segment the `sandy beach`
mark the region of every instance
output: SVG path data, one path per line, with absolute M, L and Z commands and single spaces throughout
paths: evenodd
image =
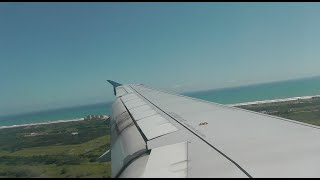
M 266 100 L 260 101 L 256 101 L 241 103 L 231 104 L 227 105 L 232 107 L 235 106 L 247 105 L 260 104 L 266 103 L 283 102 L 292 101 L 306 99 L 310 99 L 314 97 L 320 97 L 320 95 L 315 95 L 313 96 L 305 96 L 295 97 L 280 99 Z
M 19 125 L 2 126 L 1 125 L 0 129 L 11 128 L 19 127 L 32 126 L 39 125 L 50 124 L 59 123 L 68 122 L 81 121 L 85 119 L 83 118 L 78 118 L 78 119 L 62 120 L 52 121 L 40 123 L 23 124 Z

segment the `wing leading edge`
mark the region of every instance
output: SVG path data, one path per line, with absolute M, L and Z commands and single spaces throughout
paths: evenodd
M 111 149 L 112 177 L 320 177 L 320 156 L 319 152 L 320 148 L 320 132 L 319 127 L 298 122 L 236 108 L 157 90 L 142 85 L 132 84 L 121 85 L 113 82 L 116 99 L 113 105 L 111 120 Z

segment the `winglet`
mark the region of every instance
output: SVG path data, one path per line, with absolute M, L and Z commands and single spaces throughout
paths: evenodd
M 115 95 L 116 95 L 116 91 L 115 88 L 122 85 L 122 84 L 109 80 L 106 80 L 113 86 L 114 94 Z

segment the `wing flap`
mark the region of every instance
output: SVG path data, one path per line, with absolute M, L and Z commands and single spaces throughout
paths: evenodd
M 113 112 L 111 120 L 111 149 L 112 171 L 112 176 L 114 177 L 120 174 L 129 163 L 134 159 L 142 155 L 147 153 L 146 144 L 142 136 L 137 128 L 134 123 L 130 115 L 123 104 L 118 97 L 113 104 Z
M 153 116 L 147 117 L 138 121 L 138 125 L 141 129 L 147 138 L 148 140 L 170 133 L 177 131 L 179 130 L 167 120 L 161 116 L 159 115 L 155 115 Z

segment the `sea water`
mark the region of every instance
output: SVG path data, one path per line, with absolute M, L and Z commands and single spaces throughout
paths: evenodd
M 196 98 L 223 104 L 231 104 L 247 102 L 256 101 L 276 99 L 280 99 L 293 97 L 306 96 L 320 95 L 320 77 L 314 77 L 312 78 L 300 79 L 275 82 L 259 84 L 229 88 L 220 89 L 194 92 L 190 93 L 184 93 L 184 95 Z

